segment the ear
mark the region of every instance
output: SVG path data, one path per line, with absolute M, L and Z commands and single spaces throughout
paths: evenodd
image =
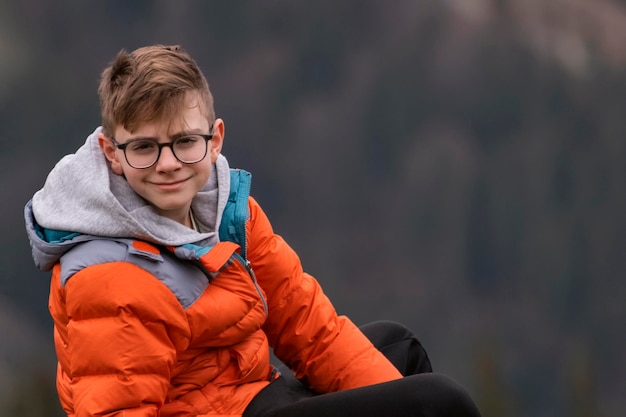
M 223 143 L 225 130 L 223 119 L 219 118 L 214 121 L 213 128 L 213 138 L 209 142 L 209 150 L 212 163 L 215 163 L 221 151 Z
M 98 143 L 106 159 L 110 162 L 112 171 L 118 175 L 123 175 L 123 171 L 121 162 L 118 158 L 118 154 L 117 149 L 113 144 L 110 139 L 106 137 L 103 133 L 99 133 L 98 138 Z

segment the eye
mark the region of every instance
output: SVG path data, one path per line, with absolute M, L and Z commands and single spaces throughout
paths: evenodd
M 142 153 L 148 153 L 156 150 L 158 146 L 155 142 L 144 140 L 137 140 L 139 141 L 134 141 L 129 144 L 128 149 L 133 152 Z
M 193 147 L 200 139 L 200 137 L 195 135 L 191 135 L 189 136 L 181 137 L 176 140 L 175 142 L 175 146 L 183 148 L 188 147 Z

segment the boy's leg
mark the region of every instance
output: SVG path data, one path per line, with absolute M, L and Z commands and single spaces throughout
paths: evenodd
M 378 321 L 359 327 L 365 336 L 391 361 L 404 376 L 422 373 L 430 373 L 432 369 L 426 352 L 417 338 L 409 329 L 399 323 L 388 321 Z M 282 374 L 281 378 L 273 382 L 258 394 L 246 410 L 243 417 L 270 416 L 270 410 L 289 408 L 292 403 L 319 395 L 300 383 L 286 366 L 280 364 L 279 369 Z M 431 386 L 431 391 L 437 391 L 437 387 Z M 428 385 L 426 381 L 421 384 Z M 408 386 L 412 383 L 404 383 Z M 332 398 L 324 401 L 332 401 Z
M 462 386 L 444 375 L 433 373 L 421 373 L 390 382 L 337 392 L 304 398 L 288 404 L 284 402 L 280 405 L 271 409 L 266 413 L 253 415 L 267 417 L 375 417 L 385 416 L 404 417 L 479 417 L 480 413 L 469 395 Z M 244 416 L 249 415 L 247 410 Z
M 376 321 L 360 327 L 361 330 L 365 335 L 374 345 L 379 350 L 392 362 L 401 373 L 406 376 L 421 373 L 432 372 L 432 366 L 425 350 L 413 332 L 404 326 L 398 323 L 390 321 Z

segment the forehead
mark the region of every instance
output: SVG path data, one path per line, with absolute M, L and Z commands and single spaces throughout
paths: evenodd
M 191 132 L 208 133 L 209 127 L 209 121 L 203 104 L 194 94 L 184 100 L 183 105 L 178 106 L 174 109 L 163 111 L 168 117 L 161 117 L 155 120 L 136 123 L 132 130 L 128 130 L 122 126 L 118 125 L 115 130 L 114 135 L 117 139 L 122 140 L 134 137 L 148 137 L 161 138 L 170 137 L 183 132 Z

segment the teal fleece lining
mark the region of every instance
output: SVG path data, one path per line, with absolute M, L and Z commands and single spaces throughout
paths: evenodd
M 48 243 L 54 244 L 63 242 L 71 240 L 81 234 L 77 232 L 71 232 L 51 229 L 47 229 L 35 224 L 35 230 L 37 234 L 40 238 Z

